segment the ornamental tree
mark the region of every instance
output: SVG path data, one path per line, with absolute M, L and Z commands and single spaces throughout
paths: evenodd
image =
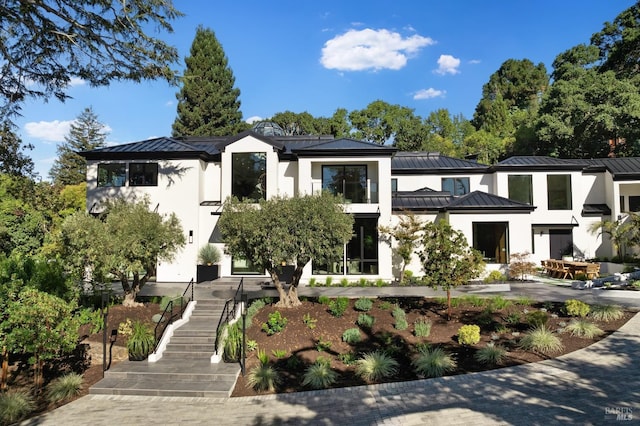
M 258 268 L 268 272 L 279 294 L 277 306 L 286 308 L 300 305 L 297 290 L 304 266 L 313 260 L 320 261 L 341 256 L 344 245 L 350 240 L 353 228 L 353 217 L 344 212 L 340 199 L 327 193 L 319 195 L 308 195 L 293 198 L 275 197 L 257 204 L 246 201 L 241 202 L 234 198 L 228 199 L 225 203 L 218 225 L 228 254 L 246 259 Z M 295 267 L 292 284 L 287 293 L 278 278 L 278 268 L 283 262 L 292 263 Z
M 395 240 L 395 245 L 394 250 L 397 256 L 403 261 L 400 269 L 399 283 L 404 283 L 404 276 L 407 265 L 410 264 L 414 254 L 420 243 L 421 237 L 420 233 L 422 229 L 423 225 L 420 219 L 410 212 L 400 215 L 398 224 L 392 227 L 380 226 L 379 230 L 387 243 L 393 246 Z
M 178 250 L 185 246 L 185 237 L 178 218 L 174 214 L 162 215 L 149 209 L 149 199 L 133 202 L 117 199 L 109 204 L 102 216 L 97 218 L 84 212 L 78 212 L 66 218 L 61 227 L 61 240 L 62 254 L 75 276 L 81 279 L 102 283 L 111 275 L 121 282 L 124 293 L 123 306 L 139 306 L 135 301 L 138 294 L 149 279 L 156 274 L 157 262 L 162 261 L 171 261 Z
M 451 289 L 466 284 L 481 273 L 484 268 L 481 253 L 470 247 L 463 233 L 453 229 L 446 221 L 442 220 L 437 223 L 427 223 L 423 228 L 422 245 L 423 249 L 419 253 L 425 275 L 424 280 L 429 286 L 435 289 L 439 287 L 447 292 L 447 319 L 451 320 Z

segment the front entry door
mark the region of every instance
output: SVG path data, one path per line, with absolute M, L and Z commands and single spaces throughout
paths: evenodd
M 550 242 L 550 257 L 553 259 L 562 259 L 563 256 L 573 256 L 573 246 L 572 229 L 553 229 L 549 230 Z

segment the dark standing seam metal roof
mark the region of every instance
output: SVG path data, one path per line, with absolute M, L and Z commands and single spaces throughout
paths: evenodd
M 453 212 L 485 210 L 498 211 L 523 212 L 532 212 L 537 207 L 514 201 L 495 195 L 479 191 L 475 191 L 460 197 L 453 197 L 450 193 L 446 192 L 427 190 L 419 190 L 411 192 L 400 192 L 394 193 L 392 200 L 392 209 L 395 211 L 403 210 L 418 211 L 448 211 Z
M 485 173 L 489 171 L 489 166 L 472 161 L 443 156 L 438 153 L 418 152 L 398 152 L 392 160 L 392 174 L 420 174 L 463 173 L 472 174 Z
M 610 158 L 584 159 L 562 159 L 550 157 L 538 156 L 515 156 L 507 159 L 499 163 L 492 167 L 495 171 L 513 171 L 517 170 L 528 171 L 560 171 L 564 170 L 571 171 L 580 170 L 586 173 L 591 172 L 601 172 L 606 170 L 610 172 L 614 180 L 640 180 L 640 158 L 636 157 Z
M 581 213 L 582 216 L 611 216 L 611 210 L 608 205 L 604 204 L 584 204 L 583 209 Z
M 515 201 L 502 197 L 480 191 L 475 191 L 460 197 L 455 198 L 447 207 L 447 211 L 476 210 L 503 210 L 529 212 L 533 211 L 536 207 L 528 204 Z

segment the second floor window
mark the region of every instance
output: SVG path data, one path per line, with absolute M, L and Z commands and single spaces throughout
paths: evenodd
M 508 198 L 512 200 L 531 205 L 533 204 L 532 177 L 531 175 L 508 175 Z
M 129 168 L 129 186 L 158 186 L 158 163 L 130 163 Z
M 571 175 L 547 175 L 547 184 L 548 206 L 548 210 L 572 210 Z
M 328 191 L 335 195 L 340 195 L 344 197 L 347 202 L 360 203 L 366 202 L 367 176 L 367 169 L 365 165 L 326 165 L 322 167 L 322 189 Z
M 98 170 L 97 187 L 120 187 L 125 186 L 126 180 L 126 164 L 122 163 L 112 163 L 108 164 L 98 164 Z
M 448 192 L 454 196 L 459 196 L 464 195 L 469 193 L 469 178 L 463 177 L 459 177 L 455 178 L 442 178 L 442 192 Z
M 241 200 L 247 199 L 256 201 L 266 199 L 266 153 L 255 152 L 253 153 L 232 153 L 232 195 Z

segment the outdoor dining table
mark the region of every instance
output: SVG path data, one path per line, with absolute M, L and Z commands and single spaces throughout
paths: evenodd
M 575 278 L 576 276 L 581 274 L 590 278 L 597 277 L 599 270 L 599 264 L 590 262 L 570 260 L 564 260 L 550 259 L 545 261 L 543 265 L 546 269 L 548 275 L 563 278 Z

